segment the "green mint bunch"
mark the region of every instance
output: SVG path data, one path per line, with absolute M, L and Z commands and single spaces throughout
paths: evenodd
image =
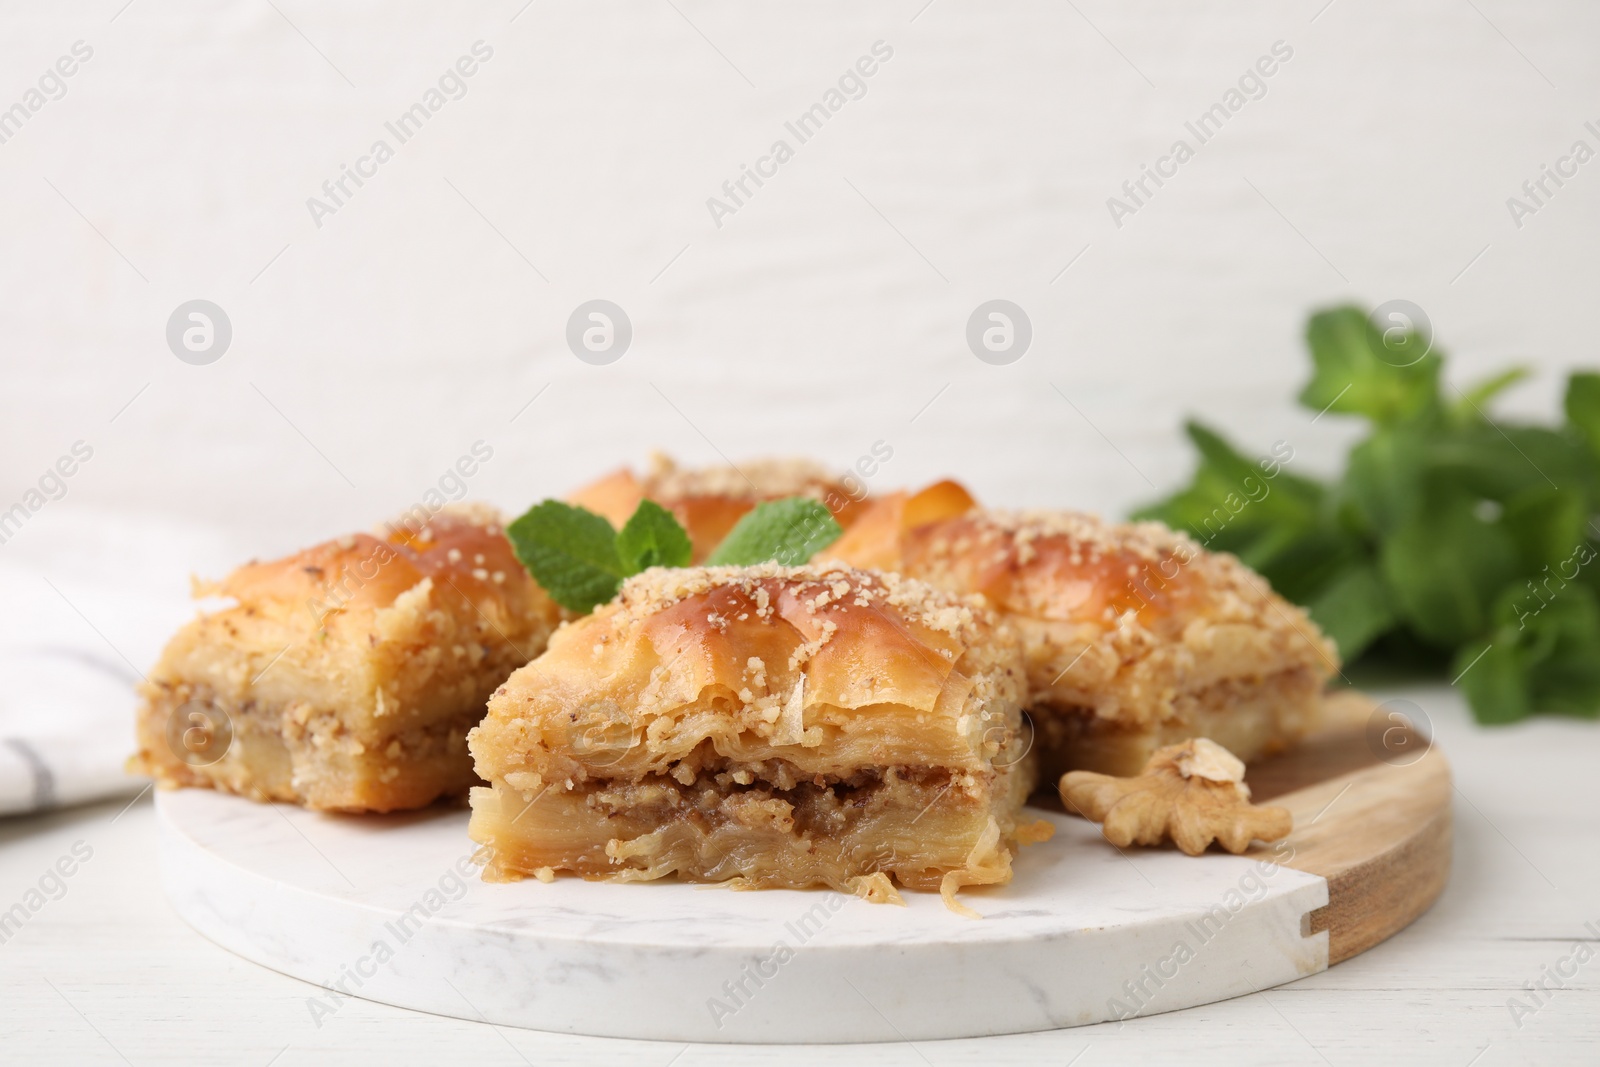
M 1463 390 L 1442 384 L 1443 357 L 1417 329 L 1380 330 L 1358 307 L 1339 307 L 1312 315 L 1306 332 L 1314 373 L 1297 399 L 1310 410 L 1365 419 L 1368 433 L 1350 451 L 1343 476 L 1327 481 L 1288 473 L 1279 449 L 1271 459 L 1249 460 L 1218 434 L 1194 422 L 1187 427 L 1201 460 L 1190 485 L 1135 514 L 1190 533 L 1210 549 L 1232 552 L 1265 576 L 1280 593 L 1307 608 L 1348 662 L 1360 659 L 1431 670 L 1457 682 L 1481 722 L 1511 722 L 1538 711 L 1600 717 L 1600 469 L 1600 373 L 1574 373 L 1567 384 L 1563 420 L 1551 426 L 1494 419 L 1487 410 L 1496 395 L 1526 375 L 1514 368 Z

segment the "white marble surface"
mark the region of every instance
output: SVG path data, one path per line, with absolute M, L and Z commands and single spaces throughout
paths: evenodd
M 349 994 L 439 1014 L 553 1031 L 692 1042 L 860 1042 L 974 1037 L 1064 1027 L 1177 1009 L 1267 989 L 1327 968 L 1327 934 L 1302 936 L 1306 916 L 1329 900 L 1324 879 L 1259 861 L 1218 854 L 1194 859 L 1169 851 L 1122 856 L 1083 821 L 1054 815 L 1057 837 L 1022 851 L 1010 886 L 962 894 L 985 918 L 978 922 L 948 912 L 936 894 L 907 893 L 907 908 L 875 906 L 833 892 L 738 893 L 670 881 L 620 885 L 567 879 L 489 885 L 475 877 L 464 809 L 377 818 L 327 816 L 195 790 L 157 795 L 164 880 L 177 912 L 212 940 L 249 959 L 327 988 L 306 997 L 307 1016 L 318 1026 L 345 1007 Z

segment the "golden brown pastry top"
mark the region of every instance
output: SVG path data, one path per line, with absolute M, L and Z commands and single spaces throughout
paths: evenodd
M 365 628 L 373 612 L 393 605 L 397 599 L 430 578 L 434 596 L 477 607 L 492 622 L 512 629 L 509 619 L 545 614 L 554 625 L 557 611 L 514 556 L 497 512 L 483 506 L 446 508 L 420 526 L 394 524 L 373 534 L 356 534 L 334 539 L 274 561 L 247 563 L 218 583 L 197 585 L 198 593 L 234 598 L 239 606 L 234 611 L 312 625 L 318 620 L 331 635 L 344 628 L 347 620 Z
M 1233 680 L 1297 671 L 1321 681 L 1339 670 L 1337 652 L 1303 610 L 1274 593 L 1265 580 L 1228 554 L 1208 552 L 1194 540 L 1156 523 L 1117 524 L 1073 512 L 964 510 L 960 497 L 945 489 L 918 515 L 906 506 L 897 522 L 881 518 L 882 502 L 830 550 L 853 564 L 889 568 L 959 594 L 981 594 L 1017 631 L 1023 642 L 1033 704 L 1094 707 L 1097 713 L 1131 726 L 1177 715 L 1176 695 Z M 929 509 L 945 514 L 923 522 Z
M 690 534 L 696 562 L 704 560 L 746 513 L 760 502 L 795 496 L 809 497 L 825 504 L 843 526 L 848 527 L 860 512 L 866 499 L 858 486 L 855 491 L 821 465 L 801 459 L 767 459 L 744 462 L 735 467 L 682 468 L 666 456 L 653 455 L 650 468 L 642 477 L 625 468 L 588 485 L 570 496 L 569 501 L 600 514 L 620 529 L 642 499 L 650 499 L 670 510 Z
M 702 769 L 781 781 L 785 776 L 846 778 L 864 768 L 928 766 L 980 771 L 1012 740 L 1023 683 L 1019 646 L 984 607 L 911 580 L 826 564 L 795 568 L 767 564 L 746 568 L 653 569 L 626 581 L 617 600 L 555 633 L 547 653 L 512 676 L 490 701 L 489 716 L 471 738 L 480 773 L 528 789 L 595 776 L 636 778 L 652 772 L 692 776 Z
M 905 532 L 902 545 L 904 571 L 945 588 L 980 593 L 1002 611 L 1038 619 L 1116 628 L 1131 614 L 1144 626 L 1176 637 L 1192 620 L 1248 619 L 1270 625 L 1280 602 L 1264 581 L 1229 554 L 1206 552 L 1197 542 L 1158 523 L 1110 523 L 1083 513 L 1042 511 L 974 511 L 956 518 L 922 525 Z
M 450 507 L 418 523 L 392 524 L 384 531 L 339 538 L 274 561 L 248 563 L 217 583 L 195 583 L 195 595 L 232 598 L 234 604 L 201 613 L 172 637 L 149 676 L 150 693 L 177 685 L 233 702 L 251 701 L 267 708 L 292 705 L 301 712 L 337 709 L 352 737 L 407 729 L 481 699 L 483 667 L 501 677 L 542 651 L 562 612 L 515 560 L 497 514 L 488 509 Z
M 893 496 L 882 499 L 826 553 L 854 565 L 892 569 L 952 591 L 981 594 L 1002 613 L 1108 631 L 1133 624 L 1174 640 L 1197 618 L 1212 622 L 1248 622 L 1269 629 L 1305 630 L 1317 654 L 1331 651 L 1302 613 L 1272 592 L 1266 581 L 1229 554 L 1209 552 L 1191 538 L 1156 522 L 1112 523 L 1085 513 L 1037 510 L 1012 511 L 977 509 L 955 483 L 940 483 L 899 504 Z

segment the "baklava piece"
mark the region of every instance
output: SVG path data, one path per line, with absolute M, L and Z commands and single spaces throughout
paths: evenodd
M 571 495 L 568 501 L 602 515 L 620 529 L 643 499 L 650 499 L 671 511 L 689 534 L 693 547 L 693 562 L 703 562 L 744 515 L 761 502 L 799 496 L 818 500 L 827 506 L 841 526 L 848 527 L 868 499 L 864 486 L 850 475 L 836 476 L 817 463 L 795 459 L 750 460 L 737 466 L 685 469 L 664 455 L 652 455 L 650 468 L 641 478 L 626 468 L 603 478 Z
M 513 556 L 496 513 L 480 508 L 442 511 L 422 525 L 397 525 L 380 534 L 346 536 L 277 561 L 247 564 L 214 586 L 197 586 L 197 595 L 229 597 L 234 605 L 197 617 L 171 640 L 143 686 L 137 729 L 140 750 L 130 765 L 168 787 L 205 786 L 266 801 L 288 801 L 323 810 L 381 812 L 420 807 L 476 783 L 465 735 L 483 716 L 486 698 L 518 667 L 542 652 L 560 613 Z
M 1019 717 L 1024 686 L 1020 648 L 985 608 L 916 582 L 832 565 L 764 566 L 654 569 L 628 580 L 615 601 L 556 633 L 546 654 L 515 673 L 490 701 L 488 718 L 468 737 L 478 771 L 491 785 L 472 790 L 471 837 L 492 852 L 484 877 L 499 881 L 571 872 L 590 878 L 631 881 L 667 876 L 753 888 L 830 887 L 876 900 L 895 898 L 893 885 L 940 890 L 949 904 L 960 886 L 1009 882 L 1012 846 L 1048 835 L 1048 823 L 1021 823 L 1022 805 L 1036 778 Z
M 1230 555 L 1208 552 L 1193 540 L 1156 523 L 1114 524 L 1078 513 L 974 511 L 900 528 L 898 562 L 876 541 L 874 563 L 961 594 L 981 593 L 1017 631 L 1024 645 L 1029 685 L 1028 708 L 1037 733 L 1042 772 L 1053 779 L 1066 770 L 1085 769 L 1118 775 L 1135 775 L 1158 748 L 1198 737 L 1208 737 L 1248 761 L 1282 750 L 1312 726 L 1328 677 L 1339 669 L 1335 650 L 1304 612 L 1273 592 L 1265 581 Z M 832 551 L 853 564 L 867 550 L 847 543 L 848 535 Z

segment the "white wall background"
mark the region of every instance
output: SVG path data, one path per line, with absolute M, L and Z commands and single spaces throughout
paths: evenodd
M 85 516 L 165 514 L 229 528 L 242 551 L 268 553 L 371 523 L 411 503 L 478 438 L 496 450 L 471 492 L 515 509 L 661 446 L 691 461 L 806 452 L 842 466 L 882 438 L 896 450 L 877 484 L 913 483 L 954 472 L 992 503 L 1072 504 L 1118 513 L 1188 474 L 1180 420 L 1195 412 L 1258 448 L 1289 439 L 1307 470 L 1332 467 L 1352 427 L 1292 405 L 1307 368 L 1299 330 L 1314 305 L 1406 297 L 1429 311 L 1457 382 L 1523 360 L 1542 372 L 1505 406 L 1542 417 L 1555 410 L 1563 369 L 1593 362 L 1600 162 L 1591 163 L 1519 231 L 1504 201 L 1600 121 L 1600 7 L 1590 3 L 1445 0 L 1153 4 L 925 1 L 760 5 L 704 0 L 609 3 L 103 0 L 9 5 L 0 17 L 0 108 L 9 107 L 79 39 L 94 57 L 0 149 L 0 509 L 13 502 L 79 438 L 95 456 L 1 553 L 41 557 Z M 718 230 L 704 203 L 880 39 L 895 56 L 739 213 Z M 1104 203 L 1280 39 L 1294 57 L 1136 216 L 1115 228 Z M 494 57 L 339 213 L 315 226 L 305 203 L 480 38 Z M 982 365 L 963 342 L 967 315 L 991 296 L 1016 300 L 1033 318 L 1034 347 L 1011 367 Z M 610 367 L 582 364 L 564 346 L 567 315 L 592 296 L 616 300 L 634 320 L 633 348 Z M 212 366 L 186 366 L 166 349 L 165 322 L 177 304 L 200 296 L 219 303 L 233 320 L 233 347 Z

